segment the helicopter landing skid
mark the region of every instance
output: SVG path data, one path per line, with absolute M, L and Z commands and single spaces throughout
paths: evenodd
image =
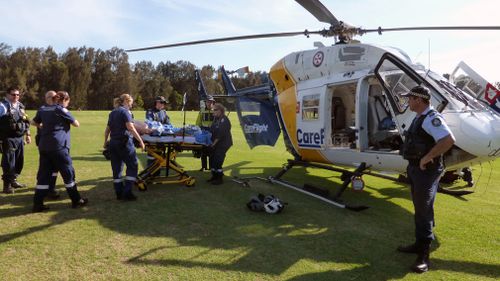
M 370 208 L 367 206 L 357 206 L 349 205 L 340 201 L 340 197 L 345 190 L 351 182 L 354 177 L 360 177 L 363 171 L 368 168 L 364 162 L 353 172 L 348 170 L 342 169 L 320 164 L 296 160 L 288 160 L 288 164 L 286 164 L 280 172 L 275 176 L 271 176 L 267 179 L 272 183 L 276 183 L 281 185 L 295 190 L 321 200 L 337 207 L 347 209 L 353 211 L 360 211 Z M 342 173 L 343 184 L 341 188 L 335 195 L 332 199 L 322 196 L 299 187 L 289 182 L 280 178 L 294 166 L 313 167 L 318 168 L 325 169 Z

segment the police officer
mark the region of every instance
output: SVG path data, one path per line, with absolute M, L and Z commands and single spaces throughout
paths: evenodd
M 200 102 L 200 111 L 197 118 L 196 123 L 202 130 L 210 130 L 214 118 L 212 108 L 215 103 L 215 99 L 209 94 L 206 99 Z M 200 154 L 201 162 L 201 167 L 200 171 L 208 170 L 207 164 L 208 160 L 208 150 L 204 147 L 201 151 L 201 156 Z
M 55 189 L 55 187 L 58 173 L 56 169 L 52 174 L 49 184 L 49 191 L 47 196 L 51 199 L 58 199 L 60 196 L 59 192 Z M 45 93 L 45 105 L 42 105 L 40 109 L 53 104 L 53 100 L 54 98 L 57 94 L 55 91 L 51 90 Z M 39 124 L 40 128 L 33 120 L 32 123 L 33 125 L 37 126 L 37 133 L 35 137 L 35 143 L 38 147 L 40 140 L 40 129 L 42 125 L 43 124 Z
M 5 99 L 0 102 L 0 133 L 1 147 L 3 152 L 1 165 L 3 172 L 2 178 L 3 180 L 3 192 L 9 194 L 14 193 L 14 188 L 21 188 L 26 186 L 18 183 L 16 179 L 23 169 L 24 161 L 24 145 L 23 136 L 26 135 L 25 139 L 27 144 L 31 143 L 31 138 L 29 128 L 29 121 L 25 112 L 25 108 L 23 104 L 19 102 L 20 94 L 19 89 L 15 88 L 9 88 Z
M 233 144 L 231 132 L 231 124 L 229 120 L 225 114 L 225 109 L 222 104 L 216 103 L 213 107 L 213 112 L 214 120 L 211 126 L 212 139 L 211 150 L 209 157 L 209 163 L 212 175 L 212 176 L 208 181 L 215 185 L 219 185 L 223 183 L 223 172 L 222 168 L 225 158 L 226 154 L 228 150 Z
M 156 121 L 164 125 L 170 125 L 170 119 L 165 109 L 166 104 L 168 103 L 166 99 L 162 96 L 158 96 L 157 98 L 156 96 L 154 107 L 146 111 L 146 120 L 152 121 Z
M 163 125 L 171 125 L 169 116 L 167 114 L 165 107 L 168 102 L 167 101 L 163 96 L 157 96 L 154 102 L 154 107 L 146 111 L 146 120 L 159 122 Z M 151 155 L 152 154 L 147 153 L 147 165 L 149 166 L 153 163 L 155 158 Z M 157 171 L 154 175 L 158 175 L 160 171 Z
M 398 251 L 406 253 L 417 253 L 417 258 L 412 267 L 413 272 L 422 273 L 428 271 L 429 265 L 430 244 L 435 237 L 433 233 L 434 219 L 434 211 L 433 207 L 440 177 L 444 169 L 442 155 L 453 146 L 455 139 L 442 116 L 430 104 L 430 92 L 428 88 L 421 86 L 417 86 L 401 96 L 408 97 L 409 109 L 417 114 L 410 127 L 405 134 L 405 142 L 402 150 L 403 158 L 408 160 L 407 174 L 411 185 L 411 194 L 414 207 L 415 239 L 413 244 L 398 247 Z
M 115 98 L 114 103 L 115 108 L 109 115 L 107 126 L 105 132 L 104 146 L 105 148 L 109 137 L 109 148 L 111 159 L 111 164 L 113 176 L 113 183 L 117 200 L 132 201 L 138 198 L 132 193 L 132 186 L 136 181 L 138 173 L 138 163 L 135 149 L 132 138 L 136 139 L 143 151 L 145 147 L 144 143 L 135 128 L 130 109 L 132 108 L 133 98 L 128 94 L 122 94 L 119 98 Z M 123 164 L 126 164 L 126 174 L 125 179 L 122 179 L 122 174 Z
M 49 185 L 54 171 L 58 171 L 61 173 L 68 195 L 72 202 L 71 207 L 76 208 L 87 205 L 89 199 L 80 197 L 75 180 L 75 172 L 70 155 L 70 126 L 79 127 L 79 123 L 66 108 L 69 104 L 70 100 L 69 94 L 64 91 L 59 91 L 53 98 L 52 105 L 48 105 L 40 108 L 33 119 L 33 121 L 39 128 L 39 135 L 40 137 L 38 147 L 40 156 L 39 167 L 37 175 L 37 184 L 35 190 L 33 212 L 42 212 L 49 208 L 43 204 L 44 197 L 49 193 Z

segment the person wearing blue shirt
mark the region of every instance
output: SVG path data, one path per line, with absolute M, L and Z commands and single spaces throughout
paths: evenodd
M 455 139 L 441 114 L 434 110 L 430 104 L 431 95 L 428 88 L 421 86 L 417 86 L 401 96 L 408 98 L 409 109 L 417 114 L 405 135 L 405 140 L 402 152 L 403 158 L 409 161 L 407 172 L 411 187 L 411 195 L 414 207 L 415 242 L 409 245 L 397 247 L 399 252 L 417 254 L 417 258 L 411 269 L 418 274 L 428 271 L 430 264 L 429 260 L 431 243 L 435 238 L 433 233 L 434 219 L 434 202 L 440 178 L 444 169 L 442 155 L 453 146 Z
M 115 98 L 114 103 L 114 109 L 109 115 L 106 129 L 104 135 L 104 147 L 106 148 L 109 139 L 109 147 L 110 157 L 113 176 L 113 186 L 118 200 L 131 201 L 138 199 L 132 192 L 133 184 L 136 182 L 138 173 L 138 163 L 132 137 L 136 139 L 143 150 L 145 149 L 144 142 L 135 128 L 134 123 L 130 109 L 132 108 L 133 98 L 128 94 L 122 94 L 119 98 Z M 126 166 L 126 175 L 123 180 L 122 173 L 124 163 Z
M 59 192 L 55 189 L 57 178 L 57 174 L 58 174 L 57 170 L 52 173 L 52 175 L 49 184 L 49 191 L 47 197 L 50 199 L 58 199 L 60 196 Z M 51 90 L 45 93 L 45 105 L 40 106 L 43 108 L 50 105 L 53 105 L 53 101 L 54 97 L 58 94 L 55 91 Z M 37 133 L 35 137 L 35 143 L 38 147 L 39 144 L 40 136 L 40 128 L 37 127 Z M 32 123 L 36 126 L 38 124 Z M 42 126 L 41 123 L 40 126 Z
M 53 98 L 53 104 L 42 107 L 38 110 L 33 120 L 39 129 L 39 135 L 40 137 L 38 145 L 39 153 L 39 167 L 37 175 L 37 184 L 35 190 L 33 212 L 43 212 L 49 208 L 42 203 L 49 191 L 49 185 L 53 171 L 58 171 L 61 173 L 68 195 L 72 201 L 71 208 L 78 208 L 87 205 L 89 199 L 81 197 L 77 189 L 77 185 L 75 181 L 75 172 L 70 155 L 70 126 L 79 127 L 79 123 L 66 108 L 69 104 L 70 100 L 69 94 L 64 91 L 59 91 Z
M 147 121 L 155 121 L 160 123 L 163 125 L 171 125 L 169 116 L 167 114 L 165 107 L 168 102 L 167 101 L 163 96 L 157 96 L 154 102 L 154 107 L 146 111 L 146 115 L 145 116 Z M 153 163 L 155 158 L 151 155 L 152 154 L 147 153 L 147 165 L 149 166 Z M 159 175 L 159 171 L 156 171 L 153 176 L 155 176 Z
M 26 186 L 17 182 L 17 178 L 23 169 L 24 161 L 24 143 L 23 136 L 26 135 L 25 139 L 27 144 L 31 143 L 31 138 L 29 128 L 29 121 L 24 110 L 24 105 L 19 102 L 20 96 L 20 91 L 16 88 L 8 88 L 6 98 L 0 102 L 0 134 L 1 148 L 3 152 L 1 164 L 3 173 L 2 177 L 3 181 L 3 193 L 9 194 L 14 193 L 14 188 L 21 188 Z

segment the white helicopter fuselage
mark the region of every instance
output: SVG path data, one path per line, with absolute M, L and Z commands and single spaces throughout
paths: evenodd
M 485 107 L 462 102 L 470 97 L 437 78 L 435 74 L 427 76 L 423 67 L 413 64 L 408 56 L 398 49 L 381 47 L 365 44 L 338 44 L 311 50 L 291 53 L 275 64 L 269 73 L 277 91 L 276 98 L 288 148 L 295 155 L 306 161 L 355 167 L 364 162 L 374 170 L 404 172 L 408 163 L 399 154 L 399 146 L 404 139 L 403 134 L 415 116 L 407 107 L 406 99 L 399 96 L 417 84 L 426 83 L 433 89 L 431 104 L 442 113 L 456 139 L 455 147 L 446 155 L 447 169 L 467 166 L 473 163 L 492 160 L 500 155 L 500 117 Z

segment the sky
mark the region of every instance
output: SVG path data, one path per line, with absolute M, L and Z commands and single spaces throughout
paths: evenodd
M 319 22 L 306 10 L 293 0 L 87 0 L 0 0 L 0 10 L 2 14 L 2 23 L 0 27 L 0 41 L 14 47 L 52 47 L 59 53 L 65 52 L 67 48 L 84 46 L 106 50 L 115 46 L 126 49 L 222 37 L 266 33 L 328 29 L 328 24 Z M 363 28 L 382 28 L 413 26 L 490 25 L 500 26 L 500 0 L 428 0 L 410 1 L 374 0 L 321 0 L 323 4 L 341 21 Z M 414 62 L 419 62 L 439 73 L 451 73 L 461 59 L 491 82 L 500 81 L 498 66 L 500 62 L 500 31 L 412 31 L 408 32 L 388 32 L 381 35 L 374 33 L 356 37 L 360 42 L 399 48 L 406 52 Z M 308 38 L 301 35 L 296 37 L 263 39 L 229 42 L 129 53 L 129 62 L 133 63 L 144 60 L 153 62 L 187 60 L 199 67 L 209 65 L 216 67 L 223 65 L 229 70 L 247 66 L 253 71 L 268 71 L 275 62 L 292 52 L 313 49 L 313 42 L 319 41 L 326 45 L 334 44 L 333 39 L 312 35 Z

